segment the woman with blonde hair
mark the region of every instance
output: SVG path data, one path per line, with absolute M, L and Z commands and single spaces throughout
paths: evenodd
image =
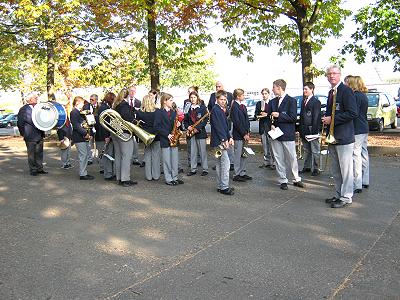
M 360 76 L 353 76 L 348 79 L 348 85 L 354 92 L 358 110 L 358 117 L 353 120 L 355 135 L 355 140 L 353 153 L 353 157 L 354 165 L 353 163 L 354 179 L 354 193 L 361 193 L 363 188 L 369 188 L 369 158 L 367 146 L 369 127 L 367 119 L 368 101 L 366 94 L 365 94 L 368 90 Z
M 156 134 L 156 137 L 151 144 L 147 145 L 144 150 L 145 173 L 146 179 L 150 181 L 153 180 L 158 180 L 160 177 L 160 156 L 161 152 L 160 143 L 160 139 L 156 132 L 154 128 L 155 113 L 157 109 L 154 99 L 150 96 L 146 95 L 143 99 L 141 106 L 141 110 L 136 112 L 136 120 L 144 121 L 141 125 L 142 129 L 151 134 Z
M 114 134 L 111 134 L 112 138 L 114 142 L 115 154 L 115 166 L 116 178 L 120 185 L 124 187 L 128 187 L 138 183 L 130 179 L 130 170 L 131 160 L 133 149 L 133 138 L 131 138 L 127 141 L 122 140 Z M 129 104 L 125 99 L 128 99 L 129 90 L 125 88 L 120 91 L 112 105 L 112 108 L 119 113 L 122 119 L 128 122 L 133 122 L 134 118 L 131 108 Z

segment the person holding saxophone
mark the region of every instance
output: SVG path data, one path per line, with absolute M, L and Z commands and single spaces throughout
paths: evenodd
M 329 204 L 334 208 L 342 208 L 352 203 L 353 191 L 353 153 L 355 138 L 353 121 L 358 115 L 356 100 L 352 89 L 345 85 L 341 81 L 341 68 L 335 65 L 330 65 L 326 71 L 328 81 L 331 85 L 331 89 L 328 95 L 328 100 L 326 114 L 322 119 L 323 124 L 325 124 L 329 133 L 326 139 L 328 146 L 331 164 L 331 170 L 335 186 L 335 196 L 324 201 Z
M 212 108 L 210 117 L 211 131 L 211 137 L 210 146 L 217 149 L 216 155 L 217 161 L 216 165 L 217 181 L 217 191 L 225 195 L 234 195 L 234 188 L 229 188 L 229 178 L 230 160 L 227 151 L 234 143 L 229 130 L 227 117 L 225 112 L 227 104 L 227 93 L 221 90 L 216 92 L 216 105 Z
M 189 99 L 191 103 L 190 109 L 188 111 L 185 115 L 184 123 L 186 128 L 188 129 L 186 134 L 188 141 L 190 144 L 190 170 L 187 176 L 191 176 L 197 174 L 197 165 L 198 153 L 200 153 L 202 169 L 203 169 L 201 176 L 205 176 L 208 175 L 208 166 L 206 144 L 207 133 L 205 127 L 208 121 L 208 116 L 209 114 L 206 107 L 202 102 L 197 92 L 193 90 L 189 95 Z
M 154 127 L 155 131 L 159 136 L 163 162 L 163 168 L 166 184 L 172 186 L 185 183 L 184 181 L 178 178 L 178 168 L 179 160 L 177 144 L 179 128 L 181 124 L 178 118 L 177 112 L 172 109 L 173 103 L 173 96 L 167 93 L 163 93 L 161 97 L 160 102 L 162 109 L 156 110 L 154 118 Z

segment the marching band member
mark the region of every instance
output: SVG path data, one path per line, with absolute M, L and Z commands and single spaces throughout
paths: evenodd
M 178 163 L 179 165 L 178 148 L 176 147 L 171 147 L 170 143 L 174 138 L 174 134 L 173 129 L 178 127 L 182 124 L 176 119 L 177 112 L 172 109 L 173 103 L 173 96 L 167 93 L 163 93 L 160 100 L 162 109 L 156 110 L 155 115 L 154 127 L 155 131 L 159 134 L 160 140 L 160 144 L 162 153 L 163 165 L 163 169 L 166 182 L 167 185 L 174 186 L 178 184 L 184 184 L 183 180 L 178 178 Z
M 158 180 L 160 177 L 160 154 L 161 156 L 160 140 L 158 134 L 150 145 L 145 146 L 144 152 L 145 170 L 145 175 L 147 180 Z M 142 125 L 142 129 L 151 134 L 156 134 L 154 127 L 154 122 L 156 113 L 155 112 L 157 109 L 153 99 L 147 94 L 143 99 L 141 109 L 140 111 L 136 111 L 136 119 L 143 121 Z
M 131 110 L 131 114 L 134 115 L 136 111 L 140 110 L 141 105 L 141 101 L 135 97 L 136 93 L 136 86 L 132 84 L 129 88 L 129 94 L 126 98 Z M 132 140 L 133 145 L 132 156 L 132 164 L 135 165 L 141 165 L 138 158 L 139 158 L 138 150 L 139 148 L 138 144 L 138 140 L 136 136 L 134 136 Z
M 198 94 L 198 87 L 196 86 L 192 86 L 188 88 L 188 99 L 185 99 L 184 101 L 183 108 L 183 112 L 185 115 L 189 112 L 191 105 L 190 94 L 193 92 L 197 92 Z M 191 146 L 190 139 L 187 135 L 186 137 L 187 151 L 187 155 L 188 167 L 191 168 Z M 187 131 L 186 123 L 184 123 L 185 128 Z
M 271 126 L 272 128 L 279 127 L 284 134 L 272 141 L 272 147 L 276 162 L 276 168 L 279 178 L 280 187 L 283 191 L 288 189 L 287 168 L 286 166 L 290 167 L 290 172 L 294 178 L 293 185 L 299 187 L 303 188 L 304 186 L 298 174 L 298 164 L 296 156 L 295 139 L 295 125 L 297 118 L 297 100 L 286 94 L 286 82 L 282 79 L 278 79 L 273 82 L 273 92 L 277 97 L 273 99 L 269 102 L 271 115 L 274 119 L 274 125 Z
M 122 140 L 113 134 L 111 136 L 114 143 L 115 157 L 115 166 L 116 178 L 120 185 L 124 187 L 128 187 L 137 184 L 137 182 L 130 179 L 131 160 L 132 156 L 133 148 L 133 138 L 131 138 L 127 141 Z M 125 88 L 120 91 L 113 104 L 112 108 L 116 110 L 121 116 L 122 119 L 128 122 L 132 122 L 134 119 L 131 108 L 128 103 L 129 90 Z
M 192 127 L 198 120 L 204 117 L 207 113 L 207 108 L 202 102 L 197 92 L 193 90 L 189 95 L 189 97 L 191 104 L 190 108 L 185 115 L 185 122 L 184 120 L 185 127 L 189 130 L 186 132 L 194 132 L 194 135 L 188 139 L 188 144 L 190 144 L 191 153 L 190 154 L 190 171 L 186 176 L 191 176 L 197 173 L 197 163 L 198 153 L 200 153 L 201 158 L 202 170 L 201 176 L 205 176 L 208 175 L 208 166 L 206 144 L 207 133 L 205 127 L 208 121 L 207 117 L 202 120 L 196 127 Z
M 325 202 L 331 204 L 331 208 L 342 208 L 352 203 L 353 189 L 354 180 L 353 169 L 354 131 L 353 119 L 357 118 L 357 106 L 355 97 L 353 91 L 341 82 L 341 69 L 335 65 L 327 67 L 327 78 L 332 88 L 329 93 L 326 114 L 322 119 L 323 124 L 327 125 L 329 133 L 332 127 L 333 132 L 336 142 L 335 144 L 329 144 L 328 147 L 331 163 L 331 170 L 335 185 L 335 196 L 331 198 L 326 199 Z M 335 109 L 334 118 L 332 119 L 333 104 L 335 99 Z M 336 89 L 336 94 L 333 93 Z
M 234 174 L 233 181 L 244 182 L 248 180 L 252 180 L 252 177 L 247 175 L 246 173 L 247 157 L 243 157 L 243 148 L 250 138 L 250 123 L 249 121 L 246 107 L 243 102 L 245 97 L 244 90 L 242 89 L 235 89 L 233 95 L 235 101 L 232 102 L 231 113 L 231 118 L 233 125 L 234 154 Z
M 311 176 L 317 176 L 319 172 L 320 142 L 318 138 L 313 140 L 309 141 L 304 137 L 307 135 L 318 135 L 320 129 L 321 117 L 321 104 L 319 100 L 314 96 L 314 91 L 315 85 L 311 82 L 305 82 L 303 89 L 303 93 L 304 97 L 301 105 L 300 120 L 300 125 L 299 129 L 305 154 L 305 158 L 303 168 L 299 173 L 311 172 Z
M 271 137 L 268 135 L 268 131 L 270 131 L 271 127 L 271 122 L 269 108 L 269 100 L 270 92 L 268 88 L 263 88 L 261 91 L 262 96 L 262 100 L 256 103 L 255 114 L 255 118 L 259 118 L 259 133 L 261 137 L 262 144 L 264 155 L 264 160 L 263 164 L 258 167 L 262 168 L 265 167 L 275 171 L 275 161 L 271 145 L 272 141 Z
M 109 157 L 114 157 L 114 144 L 109 131 L 104 128 L 100 124 L 96 133 L 99 137 L 99 141 L 97 142 L 97 146 L 99 147 L 98 151 L 104 151 L 103 156 L 101 158 L 100 162 L 100 166 L 102 166 L 104 179 L 108 181 L 111 181 L 115 179 L 114 172 L 114 162 L 107 158 L 104 154 L 111 156 Z M 115 101 L 116 96 L 113 92 L 108 92 L 105 96 L 99 108 L 98 116 L 104 111 L 111 108 L 114 101 Z M 96 124 L 99 124 L 99 120 L 97 116 Z
M 24 138 L 27 150 L 30 175 L 35 176 L 39 174 L 47 174 L 48 172 L 43 169 L 43 140 L 45 133 L 41 130 L 37 128 L 34 124 L 32 120 L 32 115 L 33 107 L 37 104 L 38 96 L 36 93 L 30 93 L 26 98 L 26 104 L 22 107 L 20 109 L 18 113 L 18 118 L 17 125 L 20 133 Z
M 89 156 L 89 150 L 88 145 L 90 137 L 90 133 L 82 126 L 86 121 L 85 117 L 79 113 L 83 108 L 85 101 L 82 97 L 78 96 L 73 99 L 73 105 L 74 109 L 70 112 L 70 120 L 73 128 L 72 139 L 76 147 L 78 152 L 79 170 L 80 180 L 92 180 L 95 178 L 87 173 L 87 168 Z
M 216 103 L 214 107 L 211 111 L 210 119 L 211 129 L 211 137 L 210 146 L 217 149 L 219 152 L 217 156 L 216 170 L 217 176 L 217 190 L 224 195 L 234 195 L 234 188 L 229 188 L 229 175 L 230 163 L 227 149 L 234 144 L 234 142 L 230 134 L 227 117 L 225 111 L 227 103 L 227 93 L 224 91 L 218 91 L 216 94 Z

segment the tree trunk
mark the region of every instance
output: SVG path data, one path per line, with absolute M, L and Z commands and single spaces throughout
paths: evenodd
M 156 20 L 155 4 L 155 0 L 148 0 L 147 4 L 148 4 L 147 16 L 148 26 L 148 47 L 149 65 L 151 80 L 151 88 L 154 89 L 159 90 L 160 86 L 159 69 L 157 57 L 157 52 L 156 43 L 157 39 Z
M 302 25 L 302 21 L 299 21 L 298 26 L 299 30 L 300 46 L 300 51 L 302 66 L 302 71 L 303 87 L 306 82 L 313 82 L 312 57 L 311 38 L 310 31 L 309 27 L 307 25 L 305 26 Z M 304 20 L 305 23 L 308 20 Z
M 47 73 L 46 77 L 47 81 L 47 90 L 48 100 L 51 101 L 55 101 L 54 87 L 55 85 L 55 70 L 54 49 L 54 42 L 52 41 L 46 41 L 47 61 Z

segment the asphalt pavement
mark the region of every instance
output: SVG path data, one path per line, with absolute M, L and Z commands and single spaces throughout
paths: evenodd
M 333 195 L 332 181 L 327 170 L 318 177 L 304 176 L 305 190 L 290 185 L 287 191 L 280 191 L 275 171 L 259 168 L 262 158 L 260 154 L 249 158 L 248 173 L 254 180 L 243 183 L 232 182 L 235 189 L 235 196 L 226 196 L 216 192 L 215 171 L 210 170 L 209 176 L 182 176 L 186 184 L 171 187 L 164 184 L 162 178 L 158 181 L 146 181 L 143 168 L 132 166 L 132 178 L 138 181 L 138 185 L 126 188 L 104 181 L 99 173 L 97 164 L 89 165 L 89 173 L 96 177 L 94 181 L 80 181 L 77 166 L 69 170 L 61 169 L 57 148 L 45 147 L 46 169 L 50 174 L 33 177 L 28 174 L 26 151 L 22 141 L 14 139 L 0 139 L 0 299 L 346 299 L 400 299 L 400 203 L 397 191 L 400 183 L 400 157 L 371 156 L 371 186 L 360 194 L 355 195 L 351 207 L 331 210 L 323 200 Z M 179 154 L 184 166 L 186 153 L 183 149 Z M 211 151 L 209 166 L 214 165 Z M 72 155 L 76 158 L 75 148 Z

